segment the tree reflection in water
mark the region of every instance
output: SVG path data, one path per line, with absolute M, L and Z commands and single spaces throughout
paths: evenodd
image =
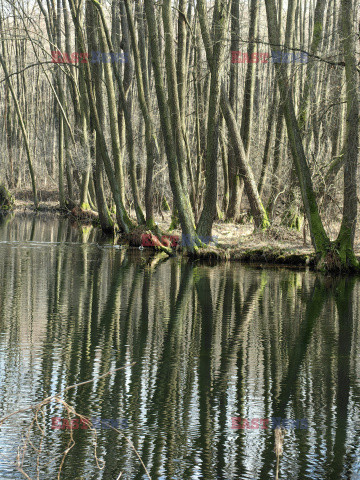
M 359 282 L 354 279 L 328 279 L 309 272 L 273 269 L 256 269 L 234 264 L 212 266 L 192 264 L 178 258 L 156 263 L 144 252 L 114 248 L 98 239 L 95 232 L 87 230 L 86 237 L 64 219 L 14 217 L 0 226 L 0 415 L 35 403 L 69 385 L 93 378 L 94 382 L 67 392 L 65 400 L 84 416 L 111 419 L 126 418 L 129 427 L 123 433 L 101 428 L 98 432 L 98 455 L 106 464 L 99 472 L 93 454 L 92 438 L 87 430 L 74 430 L 75 445 L 63 467 L 63 478 L 69 479 L 116 479 L 122 470 L 124 479 L 143 480 L 145 474 L 133 450 L 123 437 L 125 432 L 139 452 L 153 479 L 259 480 L 274 478 L 276 467 L 273 429 L 231 429 L 231 417 L 308 419 L 309 429 L 289 429 L 284 437 L 283 452 L 279 464 L 279 479 L 352 479 L 359 469 L 357 436 L 359 428 L 360 387 L 359 382 Z M 39 478 L 53 478 L 69 438 L 68 430 L 51 430 L 51 417 L 64 415 L 60 407 L 46 409 L 46 430 Z M 22 478 L 8 462 L 14 461 L 22 430 L 30 420 L 30 415 L 23 414 L 1 426 L 0 478 Z M 29 449 L 24 463 L 30 478 L 36 478 L 36 455 Z M 99 379 L 105 372 L 133 362 L 133 366 Z

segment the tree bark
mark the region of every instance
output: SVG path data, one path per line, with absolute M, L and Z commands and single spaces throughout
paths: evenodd
M 183 234 L 188 235 L 191 240 L 190 244 L 190 248 L 194 248 L 195 244 L 199 243 L 196 233 L 193 215 L 188 195 L 183 187 L 180 176 L 178 159 L 177 159 L 170 117 L 170 112 L 165 93 L 161 63 L 160 49 L 158 35 L 158 27 L 154 9 L 154 5 L 153 0 L 144 0 L 149 35 L 149 39 L 156 91 L 161 124 L 168 163 L 170 183 L 172 190 L 176 207 L 178 211 Z M 169 9 L 170 5 L 167 0 L 163 3 L 163 8 Z M 170 57 L 167 62 L 172 62 Z M 165 16 L 169 14 L 166 11 Z M 184 160 L 185 156 L 180 159 Z
M 7 68 L 1 52 L 0 53 L 0 60 L 9 89 L 13 98 L 14 103 L 16 112 L 20 126 L 25 146 L 32 186 L 33 196 L 33 201 L 35 209 L 39 208 L 38 207 L 38 201 L 37 194 L 36 179 L 30 147 L 28 134 L 24 122 L 17 97 L 11 82 Z
M 223 74 L 223 66 L 225 46 L 223 39 L 228 22 L 229 12 L 229 7 L 224 0 L 216 0 L 214 8 L 214 19 L 213 23 L 214 31 L 214 41 L 212 59 L 210 66 L 211 75 L 210 96 L 210 101 L 208 115 L 207 142 L 207 152 L 205 166 L 206 189 L 204 199 L 204 207 L 201 214 L 197 229 L 198 233 L 205 238 L 211 239 L 212 225 L 216 215 L 218 175 L 218 167 L 217 162 L 218 154 L 219 132 L 220 108 L 221 85 Z
M 84 75 L 87 88 L 91 118 L 94 123 L 94 127 L 99 141 L 99 145 L 106 172 L 110 185 L 116 207 L 116 216 L 119 227 L 126 233 L 128 233 L 133 224 L 128 215 L 123 204 L 120 191 L 111 162 L 106 143 L 103 130 L 100 122 L 92 87 L 93 85 L 89 62 L 82 64 L 80 74 Z M 77 31 L 79 44 L 81 51 L 86 52 L 85 43 L 81 26 L 76 15 L 76 8 L 73 0 L 68 0 L 75 27 Z
M 249 200 L 251 211 L 256 227 L 267 228 L 269 224 L 266 212 L 259 196 L 253 173 L 247 161 L 246 155 L 240 133 L 233 110 L 232 109 L 224 85 L 222 85 L 221 90 L 220 103 L 222 112 L 224 116 L 230 135 L 230 141 L 237 160 L 240 172 L 244 180 L 245 189 Z M 206 15 L 206 8 L 204 0 L 198 0 L 197 5 L 202 36 L 206 52 L 207 59 L 210 69 L 213 61 L 212 43 Z
M 355 49 L 355 33 L 353 29 L 354 21 L 354 6 L 352 0 L 341 0 L 341 20 L 342 28 L 341 33 L 342 37 L 341 41 L 343 49 L 345 62 L 346 88 L 347 109 L 346 126 L 346 137 L 344 149 L 344 189 L 343 216 L 340 231 L 336 242 L 340 250 L 340 256 L 342 264 L 345 268 L 358 268 L 359 266 L 353 251 L 357 214 L 357 169 L 359 150 L 359 76 L 357 68 Z
M 292 96 L 291 87 L 286 72 L 280 63 L 276 63 L 275 65 L 280 95 L 280 99 L 283 105 L 284 113 L 287 129 L 290 146 L 300 186 L 302 198 L 307 218 L 309 225 L 312 242 L 316 252 L 321 256 L 325 256 L 330 245 L 330 242 L 321 220 L 315 195 L 313 188 L 310 171 L 305 155 L 301 137 L 301 132 L 295 114 Z M 268 32 L 269 40 L 271 45 L 278 45 L 280 44 L 276 10 L 274 0 L 265 0 L 268 25 Z
M 132 43 L 137 83 L 137 88 L 140 107 L 145 123 L 145 140 L 147 156 L 146 174 L 145 195 L 146 221 L 147 226 L 151 229 L 155 228 L 153 201 L 153 190 L 152 186 L 154 165 L 155 161 L 159 159 L 159 152 L 154 127 L 154 122 L 151 114 L 148 82 L 144 70 L 146 71 L 146 65 L 142 65 L 137 40 L 134 21 L 129 0 L 125 0 L 125 6 L 128 20 L 128 24 Z M 144 84 L 146 82 L 146 88 Z

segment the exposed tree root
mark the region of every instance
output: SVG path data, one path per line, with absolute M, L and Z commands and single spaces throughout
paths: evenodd
M 75 206 L 71 211 L 71 216 L 84 223 L 92 223 L 93 221 L 98 219 L 98 215 L 95 211 L 88 209 L 84 210 L 84 209 L 78 206 Z
M 318 261 L 316 267 L 319 271 L 326 273 L 337 274 L 359 273 L 360 269 L 359 262 L 354 253 L 351 247 L 347 245 L 341 245 L 336 241 L 331 243 L 330 248 L 326 252 L 322 254 L 318 254 Z

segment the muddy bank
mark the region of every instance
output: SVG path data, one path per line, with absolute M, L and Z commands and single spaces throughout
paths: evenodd
M 217 248 L 199 249 L 195 254 L 191 253 L 185 253 L 185 255 L 192 260 L 207 261 L 227 261 L 261 265 L 279 265 L 295 267 L 315 267 L 315 254 L 309 251 L 305 253 L 303 251 L 294 249 L 290 250 L 285 250 L 276 246 L 270 246 L 259 248 L 246 247 L 236 248 L 224 248 L 219 245 Z
M 278 226 L 272 226 L 268 231 L 255 230 L 252 223 L 234 224 L 220 221 L 214 222 L 213 231 L 213 236 L 216 240 L 216 246 L 212 245 L 207 248 L 200 248 L 194 254 L 181 247 L 181 231 L 177 229 L 170 231 L 171 217 L 170 213 L 164 213 L 156 219 L 160 234 L 159 238 L 168 237 L 166 249 L 170 255 L 180 255 L 192 261 L 205 262 L 238 262 L 262 266 L 285 266 L 301 268 L 309 267 L 314 268 L 316 264 L 315 253 L 306 234 Z M 8 215 L 25 216 L 32 215 L 49 217 L 54 216 L 67 216 L 74 226 L 93 228 L 95 233 L 99 229 L 96 211 L 84 211 L 77 207 L 70 210 L 61 210 L 56 200 L 49 197 L 41 203 L 39 209 L 35 210 L 31 202 L 26 198 L 21 199 L 17 196 L 14 209 Z M 137 228 L 127 236 L 119 234 L 112 238 L 112 242 L 134 251 L 139 250 L 150 254 L 163 250 L 152 233 L 142 228 Z M 154 240 L 154 245 L 143 244 L 142 239 L 143 234 Z M 360 255 L 360 245 L 356 245 L 356 252 L 358 259 Z M 174 242 L 172 237 L 179 239 Z

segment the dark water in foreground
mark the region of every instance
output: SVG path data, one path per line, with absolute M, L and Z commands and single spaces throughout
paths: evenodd
M 95 243 L 92 232 L 80 232 L 65 220 L 23 217 L 0 223 L 0 418 L 13 411 L 34 405 L 68 386 L 93 378 L 94 382 L 67 391 L 62 398 L 83 416 L 118 420 L 119 432 L 97 427 L 96 454 L 101 470 L 94 455 L 94 437 L 88 429 L 73 430 L 74 443 L 62 467 L 61 480 L 147 479 L 146 473 L 128 440 L 134 445 L 153 479 L 259 480 L 275 478 L 274 430 L 261 428 L 232 429 L 232 416 L 250 419 L 305 419 L 308 428 L 287 428 L 279 467 L 279 479 L 360 479 L 359 443 L 360 421 L 360 380 L 359 281 L 326 279 L 307 272 L 253 269 L 234 264 L 215 266 L 191 265 L 179 259 L 158 263 L 143 252 L 128 252 L 110 245 Z M 54 401 L 38 412 L 32 428 L 35 411 L 22 412 L 7 420 L 0 428 L 0 480 L 25 478 L 16 470 L 16 460 L 31 479 L 57 479 L 63 453 L 70 445 L 70 430 L 53 430 L 52 417 L 66 417 L 63 405 Z M 100 375 L 120 367 L 125 367 L 105 377 Z

